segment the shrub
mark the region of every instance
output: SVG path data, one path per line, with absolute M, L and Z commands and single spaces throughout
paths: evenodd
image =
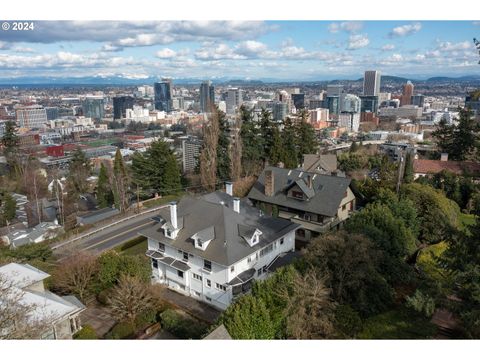
M 72 337 L 75 339 L 83 340 L 87 340 L 98 339 L 97 335 L 95 331 L 91 325 L 86 325 Z
M 352 309 L 349 305 L 338 305 L 335 310 L 335 325 L 337 330 L 342 337 L 350 338 L 354 338 L 362 329 L 362 321 L 360 317 L 356 311 Z
M 177 337 L 181 339 L 200 339 L 207 329 L 206 324 L 194 319 L 187 315 L 183 315 L 172 309 L 168 309 L 160 315 L 162 327 Z
M 134 336 L 135 331 L 131 324 L 127 322 L 120 322 L 115 325 L 109 332 L 105 337 L 107 339 L 132 339 Z
M 434 299 L 429 296 L 430 295 L 423 294 L 420 290 L 416 290 L 413 296 L 409 297 L 407 295 L 406 302 L 406 307 L 415 311 L 416 312 L 421 314 L 428 318 L 432 316 L 435 310 L 435 304 Z

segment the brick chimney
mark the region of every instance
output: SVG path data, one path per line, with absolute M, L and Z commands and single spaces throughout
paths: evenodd
M 444 161 L 448 161 L 448 153 L 441 153 L 441 159 L 439 160 Z
M 273 170 L 269 169 L 271 170 L 265 170 L 265 195 L 268 196 L 273 196 L 274 192 L 274 177 Z

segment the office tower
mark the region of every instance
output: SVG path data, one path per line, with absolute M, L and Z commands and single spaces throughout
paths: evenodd
M 364 78 L 363 91 L 363 95 L 366 96 L 378 96 L 380 92 L 381 73 L 378 71 L 365 71 Z
M 134 98 L 130 96 L 127 96 L 123 95 L 123 96 L 114 97 L 113 100 L 113 118 L 116 119 L 121 119 L 126 118 L 126 110 L 128 109 L 132 109 L 134 104 Z
M 423 108 L 424 104 L 424 96 L 422 95 L 413 95 L 411 98 L 411 105 L 415 105 Z
M 414 86 L 410 81 L 408 81 L 406 82 L 408 83 L 403 85 L 403 89 L 400 101 L 400 106 L 409 105 L 411 105 L 411 97 L 413 96 Z
M 378 96 L 378 100 L 379 104 L 380 104 L 385 101 L 387 101 L 391 99 L 391 93 L 380 92 Z
M 272 117 L 274 121 L 282 121 L 286 118 L 288 111 L 288 107 L 287 103 L 282 102 L 278 101 L 273 104 L 272 113 Z
M 296 109 L 301 109 L 305 108 L 305 94 L 303 93 L 292 93 L 291 96 L 293 103 Z
M 327 85 L 327 96 L 330 97 L 336 96 L 339 97 L 343 92 L 343 85 Z
M 32 129 L 36 128 L 40 128 L 44 127 L 47 121 L 47 115 L 46 111 L 42 106 L 36 105 L 28 106 L 21 107 L 16 109 L 16 120 L 19 127 Z
M 480 113 L 480 97 L 474 92 L 473 92 L 465 97 L 465 107 L 471 110 L 472 110 L 475 115 L 479 115 Z
M 183 157 L 182 162 L 183 168 L 183 172 L 193 172 L 197 165 L 200 152 L 202 144 L 201 140 L 195 138 L 191 138 L 187 140 L 183 140 L 182 144 L 183 152 Z
M 319 108 L 323 108 L 325 107 L 324 105 L 325 101 L 323 99 L 321 100 L 315 100 L 311 99 L 313 100 L 309 100 L 309 109 L 312 110 Z
M 343 97 L 342 101 L 342 105 L 341 106 L 342 112 L 355 113 L 359 113 L 361 109 L 361 100 L 358 96 L 351 94 L 347 94 Z
M 171 79 L 163 78 L 161 82 L 154 83 L 154 97 L 155 109 L 161 111 L 167 112 L 171 112 L 172 108 L 172 86 Z
M 47 118 L 47 120 L 54 120 L 58 118 L 59 116 L 59 111 L 58 107 L 45 107 Z
M 329 110 L 329 113 L 334 115 L 338 115 L 340 111 L 340 97 L 338 96 L 327 96 L 325 100 L 324 101 L 324 106 L 322 107 L 330 109 Z
M 82 102 L 82 108 L 84 117 L 89 117 L 95 120 L 101 120 L 104 116 L 104 100 L 103 96 L 87 95 L 85 99 Z
M 338 126 L 347 128 L 347 131 L 352 132 L 358 132 L 360 123 L 360 113 L 346 112 L 345 112 L 338 115 Z
M 209 113 L 214 105 L 215 101 L 215 98 L 214 87 L 211 82 L 212 81 L 203 81 L 200 87 L 200 108 L 201 112 L 205 113 Z
M 237 88 L 231 88 L 227 90 L 226 101 L 226 105 L 227 113 L 230 114 L 235 114 L 235 113 L 242 104 L 243 102 L 242 90 Z
M 378 109 L 379 105 L 379 101 L 378 96 L 372 96 L 362 95 L 364 96 L 359 96 L 359 97 L 361 101 L 361 112 L 369 112 L 376 113 Z

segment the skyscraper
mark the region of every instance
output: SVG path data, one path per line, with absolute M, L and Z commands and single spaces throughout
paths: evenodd
M 155 109 L 160 111 L 171 112 L 172 108 L 172 86 L 171 79 L 166 78 L 162 78 L 161 82 L 154 83 L 154 95 Z
M 242 105 L 243 101 L 242 90 L 237 88 L 229 88 L 227 92 L 226 101 L 226 105 L 227 113 L 230 114 L 235 114 L 236 110 Z
M 211 108 L 214 104 L 215 100 L 214 86 L 211 83 L 211 81 L 203 81 L 200 87 L 200 106 L 201 112 L 206 113 L 211 112 Z
M 113 111 L 114 119 L 119 119 L 126 118 L 126 109 L 132 109 L 134 104 L 134 98 L 130 96 L 119 96 L 113 98 Z
M 18 126 L 24 128 L 40 128 L 44 127 L 47 122 L 47 115 L 46 110 L 41 106 L 35 105 L 20 107 L 16 109 L 16 118 Z
M 278 101 L 273 104 L 272 113 L 273 122 L 274 121 L 281 121 L 285 120 L 286 117 L 288 112 L 288 106 L 287 104 L 283 102 Z
M 89 117 L 96 120 L 101 120 L 104 116 L 104 97 L 95 95 L 87 95 L 85 99 L 82 102 L 82 108 L 84 117 Z
M 301 109 L 305 108 L 305 94 L 303 93 L 292 93 L 291 96 L 293 103 L 296 109 Z
M 403 85 L 403 89 L 400 101 L 400 106 L 409 105 L 411 105 L 411 99 L 413 95 L 414 86 L 411 81 L 407 81 L 407 83 Z
M 363 91 L 363 95 L 368 96 L 378 96 L 380 92 L 381 73 L 378 71 L 365 71 L 364 78 Z

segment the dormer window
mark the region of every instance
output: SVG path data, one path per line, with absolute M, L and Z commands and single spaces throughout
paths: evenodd
M 170 239 L 172 235 L 172 234 L 170 229 L 168 228 L 166 228 L 165 231 L 165 236 L 169 237 Z
M 303 199 L 303 193 L 299 191 L 292 191 L 292 197 L 296 198 L 297 199 Z
M 196 244 L 198 248 L 202 248 L 203 247 L 203 243 L 202 243 L 201 239 L 197 239 L 196 242 Z

